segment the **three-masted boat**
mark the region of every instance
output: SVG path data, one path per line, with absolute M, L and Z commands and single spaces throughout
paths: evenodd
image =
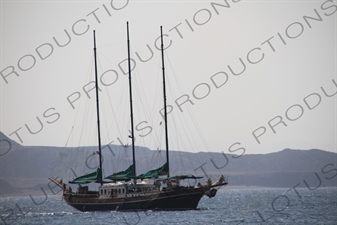
M 226 179 L 222 174 L 217 181 L 207 180 L 206 184 L 202 185 L 199 183 L 195 186 L 182 186 L 179 181 L 186 179 L 198 179 L 203 178 L 188 174 L 183 174 L 170 176 L 169 161 L 168 131 L 165 81 L 164 50 L 162 27 L 161 28 L 161 47 L 164 103 L 165 136 L 166 142 L 166 162 L 163 166 L 140 175 L 136 175 L 136 163 L 134 139 L 133 111 L 132 102 L 131 74 L 130 61 L 130 44 L 128 22 L 127 25 L 127 35 L 129 82 L 131 121 L 131 133 L 130 137 L 132 140 L 133 164 L 125 170 L 111 175 L 103 179 L 102 174 L 101 145 L 99 110 L 99 104 L 96 51 L 96 39 L 94 30 L 94 52 L 95 72 L 96 94 L 97 123 L 98 129 L 98 142 L 99 164 L 97 171 L 83 176 L 78 177 L 69 183 L 79 185 L 77 191 L 73 191 L 70 185 L 52 178 L 50 179 L 63 189 L 63 199 L 71 206 L 81 211 L 112 211 L 116 210 L 120 211 L 135 210 L 177 210 L 196 209 L 201 198 L 205 195 L 209 197 L 214 197 L 218 189 L 228 184 Z M 81 186 L 92 182 L 100 183 L 99 189 L 95 191 L 88 190 L 88 186 Z

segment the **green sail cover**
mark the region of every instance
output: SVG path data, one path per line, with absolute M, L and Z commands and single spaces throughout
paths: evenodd
M 116 181 L 127 181 L 131 179 L 131 177 L 134 177 L 133 170 L 134 172 L 134 165 L 131 165 L 131 166 L 124 171 L 123 171 L 116 173 L 113 174 L 105 178 L 106 179 L 108 179 Z
M 69 182 L 69 183 L 76 184 L 85 184 L 95 182 L 99 183 L 100 182 L 101 172 L 101 171 L 98 167 L 97 171 L 94 172 L 80 177 L 75 178 L 74 180 Z
M 199 177 L 189 174 L 185 174 L 187 175 L 177 175 L 166 178 L 157 179 L 162 181 L 166 180 L 179 179 L 181 180 L 182 179 L 200 179 L 204 177 Z
M 168 172 L 168 166 L 166 162 L 163 166 L 153 170 L 151 170 L 147 172 L 136 177 L 136 178 L 141 179 L 151 178 L 156 177 L 163 175 L 166 175 Z

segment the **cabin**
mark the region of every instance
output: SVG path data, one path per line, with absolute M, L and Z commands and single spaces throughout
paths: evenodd
M 149 184 L 145 182 L 140 182 L 136 184 L 135 184 L 131 182 L 120 183 L 122 182 L 117 182 L 115 183 L 107 183 L 102 185 L 99 189 L 99 198 L 102 199 L 121 198 L 128 197 L 143 196 L 148 194 L 152 194 L 158 190 L 156 186 L 153 184 Z

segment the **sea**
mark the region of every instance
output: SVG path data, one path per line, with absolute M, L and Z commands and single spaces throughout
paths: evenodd
M 306 188 L 276 188 L 228 189 L 224 188 L 220 189 L 214 198 L 203 197 L 199 203 L 197 210 L 175 211 L 118 212 L 114 211 L 100 212 L 80 212 L 67 205 L 62 199 L 61 195 L 35 196 L 5 197 L 0 198 L 0 224 L 37 225 L 45 224 L 52 225 L 76 224 L 83 225 L 102 225 L 119 224 L 134 225 L 139 224 L 156 225 L 179 224 L 202 225 L 231 224 L 231 225 L 246 224 L 308 224 L 312 225 L 323 224 L 337 224 L 337 188 L 329 187 L 320 187 L 313 190 Z

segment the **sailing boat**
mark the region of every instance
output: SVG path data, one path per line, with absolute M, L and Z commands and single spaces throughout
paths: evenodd
M 168 132 L 165 79 L 164 54 L 163 35 L 161 26 L 161 50 L 162 62 L 163 84 L 164 110 L 166 149 L 166 162 L 163 166 L 140 175 L 136 176 L 136 163 L 134 140 L 132 96 L 130 58 L 130 44 L 128 22 L 127 24 L 128 67 L 129 73 L 129 82 L 131 121 L 131 131 L 133 164 L 125 170 L 111 175 L 103 179 L 102 174 L 101 145 L 99 110 L 99 101 L 97 75 L 96 45 L 95 32 L 94 30 L 94 51 L 96 94 L 97 119 L 98 133 L 98 142 L 99 164 L 97 171 L 77 178 L 69 182 L 71 184 L 79 184 L 79 188 L 76 192 L 72 191 L 71 186 L 67 185 L 61 181 L 51 178 L 51 180 L 63 189 L 63 199 L 71 206 L 81 211 L 111 211 L 116 210 L 120 211 L 137 210 L 177 210 L 196 209 L 201 198 L 205 195 L 209 197 L 214 197 L 218 189 L 228 184 L 223 174 L 215 183 L 210 178 L 205 185 L 198 184 L 197 186 L 184 186 L 180 185 L 180 181 L 186 179 L 198 179 L 203 178 L 189 174 L 185 174 L 170 176 L 169 160 Z M 88 186 L 80 186 L 93 182 L 100 183 L 99 191 L 92 191 L 88 190 Z M 143 180 L 149 180 L 152 182 L 146 182 Z M 107 179 L 112 181 L 107 182 Z

